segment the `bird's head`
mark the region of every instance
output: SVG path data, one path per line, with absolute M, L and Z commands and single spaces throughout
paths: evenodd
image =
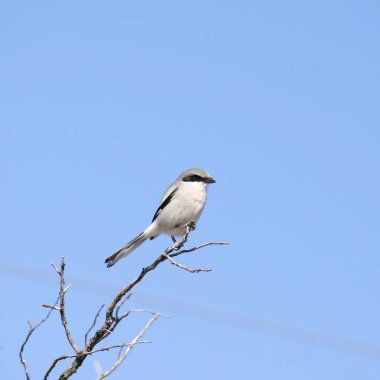
M 205 170 L 197 168 L 192 168 L 194 169 L 189 169 L 181 173 L 177 180 L 179 181 L 186 182 L 199 182 L 208 185 L 216 182 Z

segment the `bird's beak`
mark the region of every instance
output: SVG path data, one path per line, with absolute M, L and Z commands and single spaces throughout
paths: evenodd
M 204 177 L 204 182 L 208 184 L 215 183 L 216 181 L 214 179 L 210 177 L 206 177 L 205 179 Z

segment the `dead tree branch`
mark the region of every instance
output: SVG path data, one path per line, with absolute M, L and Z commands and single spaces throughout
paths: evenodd
M 148 322 L 145 326 L 133 340 L 130 345 L 123 354 L 119 355 L 118 359 L 116 361 L 111 367 L 111 368 L 102 374 L 97 378 L 97 380 L 101 380 L 110 375 L 126 358 L 134 346 L 150 327 L 159 316 L 159 314 L 154 314 L 153 316 Z
M 74 350 L 78 355 L 80 351 L 78 347 L 74 341 L 71 335 L 67 322 L 65 308 L 65 295 L 70 285 L 65 288 L 65 283 L 64 274 L 65 266 L 64 257 L 62 257 L 61 262 L 61 267 L 60 271 L 52 262 L 51 264 L 60 277 L 60 289 L 59 294 L 60 302 L 60 306 L 59 310 L 61 318 L 61 322 L 66 334 L 67 339 Z
M 50 316 L 52 312 L 56 307 L 57 304 L 59 300 L 59 298 L 58 297 L 54 305 L 54 306 L 49 305 L 50 309 L 44 318 L 34 326 L 33 327 L 29 321 L 28 320 L 29 327 L 29 331 L 24 341 L 21 346 L 19 353 L 19 357 L 24 369 L 24 373 L 27 380 L 30 380 L 30 377 L 28 367 L 25 359 L 23 355 L 24 349 L 30 338 L 36 329 L 42 325 Z
M 172 258 L 185 253 L 195 251 L 210 245 L 220 245 L 229 244 L 226 242 L 210 242 L 199 245 L 189 249 L 181 249 L 188 239 L 189 233 L 194 229 L 194 225 L 188 225 L 186 234 L 180 242 L 176 242 L 155 260 L 152 264 L 147 267 L 143 268 L 137 278 L 121 289 L 116 295 L 107 307 L 103 323 L 90 338 L 90 333 L 96 325 L 104 305 L 99 309 L 94 318 L 92 324 L 86 333 L 84 338 L 85 342 L 83 348 L 79 349 L 72 336 L 67 322 L 65 306 L 65 297 L 68 287 L 65 287 L 65 266 L 64 257 L 62 257 L 60 268 L 51 263 L 52 266 L 60 278 L 59 297 L 55 305 L 44 304 L 43 306 L 50 309 L 47 317 L 34 327 L 30 329 L 29 333 L 22 346 L 20 352 L 20 359 L 24 367 L 24 371 L 28 380 L 30 380 L 26 363 L 22 355 L 25 346 L 30 336 L 37 327 L 46 320 L 53 310 L 60 312 L 61 322 L 68 341 L 75 352 L 74 354 L 63 355 L 55 359 L 45 374 L 44 380 L 48 379 L 54 369 L 59 362 L 66 359 L 74 359 L 58 378 L 61 380 L 65 380 L 72 376 L 80 368 L 87 357 L 96 353 L 109 350 L 117 347 L 124 351 L 120 353 L 118 358 L 109 370 L 100 375 L 99 380 L 105 378 L 115 370 L 125 359 L 134 346 L 139 343 L 146 343 L 146 341 L 140 341 L 141 338 L 160 315 L 157 313 L 141 309 L 135 310 L 131 309 L 121 314 L 120 312 L 121 308 L 131 295 L 131 290 L 151 271 L 167 259 L 174 265 L 189 272 L 194 273 L 209 271 L 210 269 L 201 268 L 199 269 L 191 269 L 177 262 Z M 143 312 L 141 311 L 151 312 L 153 316 L 139 333 L 132 341 L 131 343 L 127 343 L 95 349 L 96 346 L 114 332 L 120 322 L 134 312 Z M 59 300 L 59 307 L 56 306 Z M 126 347 L 125 351 L 122 349 Z
M 171 256 L 164 252 L 162 255 L 167 259 L 174 265 L 191 273 L 208 272 L 212 270 L 207 268 L 192 269 L 174 260 Z
M 88 338 L 89 333 L 90 333 L 95 326 L 100 313 L 104 307 L 105 305 L 104 303 L 99 309 L 95 316 L 92 324 L 88 330 L 85 335 L 85 344 L 87 344 Z
M 100 352 L 108 351 L 112 349 L 117 348 L 131 347 L 137 344 L 151 343 L 151 341 L 133 341 L 130 343 L 126 343 L 105 347 L 91 351 L 92 352 L 85 352 L 80 354 L 81 355 L 89 356 L 94 354 Z M 51 372 L 59 361 L 63 360 L 77 357 L 79 354 L 71 354 L 73 355 L 63 355 L 55 359 L 50 367 L 46 373 L 44 377 L 44 380 L 48 379 L 49 376 Z

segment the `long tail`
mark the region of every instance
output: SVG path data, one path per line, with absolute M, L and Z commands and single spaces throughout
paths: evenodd
M 105 264 L 106 263 L 108 268 L 112 266 L 118 261 L 122 258 L 127 256 L 128 255 L 144 242 L 146 240 L 153 236 L 151 232 L 152 228 L 151 224 L 145 231 L 141 233 L 136 237 L 105 260 Z

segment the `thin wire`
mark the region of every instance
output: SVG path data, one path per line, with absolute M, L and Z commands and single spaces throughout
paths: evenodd
M 334 335 L 264 319 L 251 315 L 246 315 L 222 309 L 215 308 L 195 303 L 162 296 L 157 294 L 140 292 L 134 292 L 134 302 L 155 307 L 168 308 L 192 316 L 225 324 L 230 326 L 272 335 L 278 337 L 287 339 L 298 342 L 335 350 L 371 359 L 380 360 L 380 346 L 364 342 L 349 339 Z M 18 277 L 48 284 L 56 283 L 56 274 L 40 268 L 33 268 L 12 262 L 0 261 L 0 273 L 4 273 L 12 276 Z M 72 276 L 68 276 L 67 280 L 72 284 L 72 289 L 88 293 L 102 295 L 111 296 L 117 291 L 117 287 L 97 281 Z

